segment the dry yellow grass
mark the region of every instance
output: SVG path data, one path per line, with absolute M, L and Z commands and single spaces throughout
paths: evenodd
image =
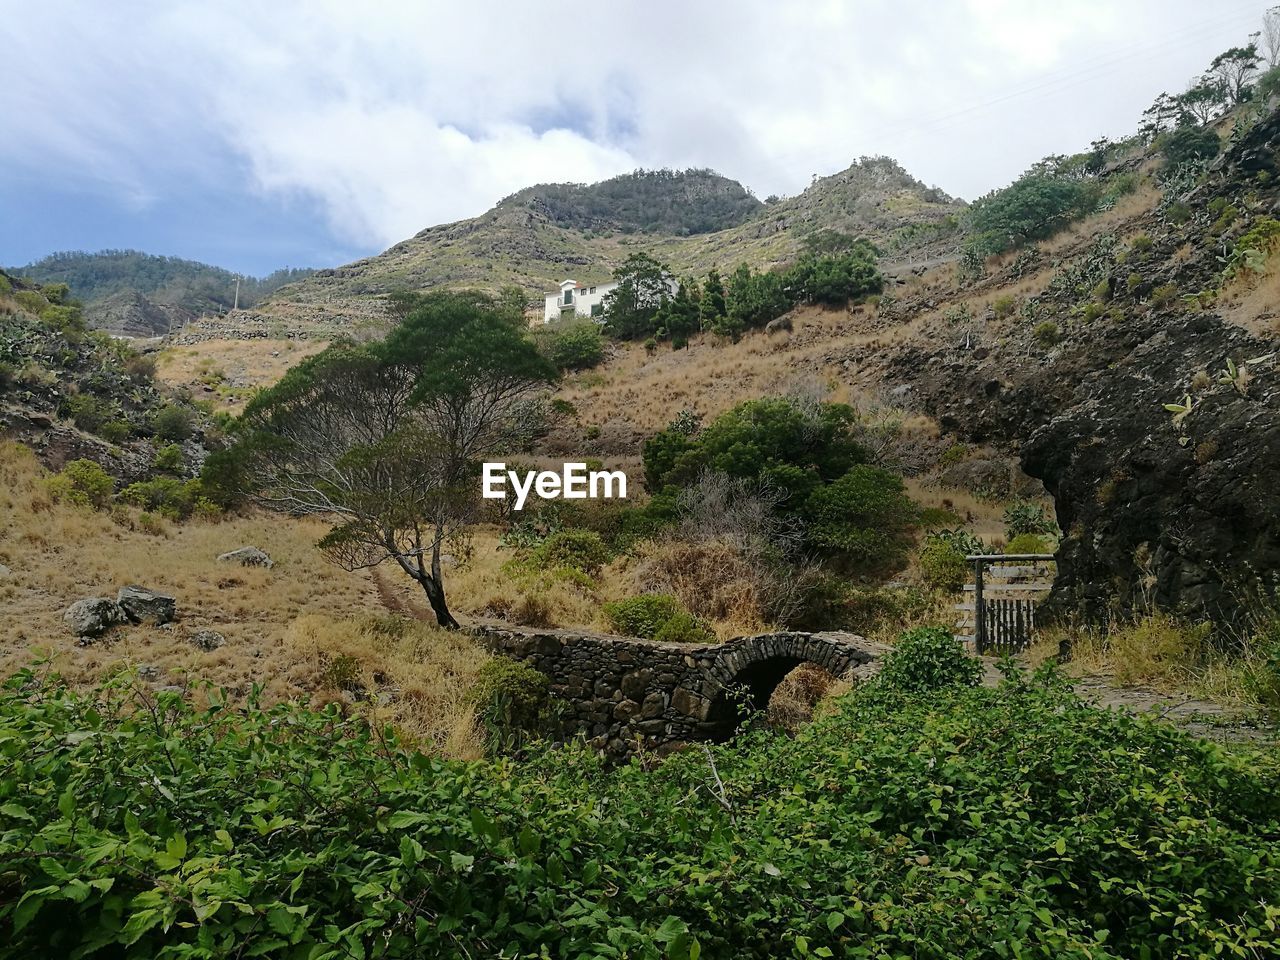
M 393 641 L 370 633 L 370 616 L 386 614 L 373 576 L 346 572 L 325 560 L 314 545 L 325 528 L 318 522 L 265 514 L 164 526 L 162 534 L 147 534 L 89 508 L 51 502 L 45 491 L 44 473 L 27 447 L 0 444 L 0 562 L 10 571 L 0 579 L 0 676 L 45 657 L 71 684 L 88 685 L 123 667 L 145 668 L 158 685 L 208 680 L 241 698 L 259 684 L 267 703 L 313 694 L 323 701 L 341 694 L 320 682 L 326 663 L 343 654 L 355 656 L 371 681 L 375 671 L 385 676 L 380 686 L 399 690 L 380 713 L 425 742 L 456 755 L 471 755 L 476 747 L 466 737 L 471 715 L 461 702 L 475 669 L 486 656 L 466 638 L 437 631 L 408 631 Z M 89 596 L 111 596 L 125 584 L 140 584 L 177 597 L 179 620 L 170 628 L 138 626 L 123 627 L 88 645 L 78 646 L 62 620 L 62 611 L 74 600 Z M 217 563 L 217 555 L 248 543 L 266 550 L 276 562 L 271 570 Z M 198 630 L 214 630 L 226 638 L 225 646 L 205 652 L 188 641 Z

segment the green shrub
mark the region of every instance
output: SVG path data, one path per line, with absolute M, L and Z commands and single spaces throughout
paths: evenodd
M 154 470 L 172 473 L 180 473 L 184 467 L 185 463 L 182 448 L 177 444 L 167 444 L 156 451 L 152 466 Z
M 8 294 L 12 292 L 12 285 L 8 277 L 0 273 L 0 294 Z
M 704 621 L 684 610 L 678 610 L 662 624 L 653 637 L 654 641 L 674 643 L 716 643 L 718 637 Z
M 1046 554 L 1054 552 L 1051 545 L 1043 536 L 1032 533 L 1020 533 L 1010 539 L 1006 545 L 1005 554 Z
M 507 752 L 519 748 L 546 731 L 549 720 L 550 686 L 547 676 L 524 663 L 503 657 L 495 657 L 481 666 L 474 685 L 468 695 L 477 710 L 477 717 L 485 730 L 490 749 L 496 752 Z
M 37 317 L 51 304 L 38 292 L 29 290 L 21 290 L 13 294 L 13 300 L 25 311 Z
M 983 255 L 999 253 L 1051 235 L 1088 211 L 1090 204 L 1089 186 L 1075 178 L 1051 172 L 1033 170 L 1006 187 L 983 196 L 972 204 L 968 213 L 972 231 L 970 248 Z
M 549 332 L 545 349 L 548 358 L 560 371 L 575 371 L 596 367 L 605 357 L 605 342 L 598 324 L 591 322 L 570 324 L 561 329 L 554 329 Z
M 105 424 L 117 418 L 117 410 L 111 402 L 90 394 L 75 394 L 65 398 L 59 406 L 60 415 L 73 421 L 79 429 L 92 433 L 98 433 Z
M 1207 743 L 1155 719 L 1092 706 L 1052 679 L 1016 677 L 994 689 L 956 686 L 919 695 L 864 686 L 794 737 L 757 730 L 733 745 L 709 747 L 726 803 L 701 802 L 714 780 L 701 749 L 609 772 L 584 749 L 556 749 L 517 765 L 505 760 L 459 763 L 421 755 L 386 730 L 328 708 L 237 706 L 166 694 L 130 690 L 129 677 L 93 693 L 77 693 L 40 671 L 19 673 L 0 694 L 0 861 L 6 865 L 0 924 L 13 957 L 381 957 L 631 957 L 637 960 L 852 956 L 1175 960 L 1181 958 L 1276 955 L 1275 904 L 1280 897 L 1280 781 L 1273 756 Z
M 994 315 L 998 318 L 1005 318 L 1013 313 L 1016 303 L 1015 297 L 1011 295 L 1002 295 L 994 300 L 992 304 L 992 308 Z
M 553 533 L 545 538 L 531 553 L 530 560 L 534 565 L 544 568 L 570 568 L 594 577 L 611 558 L 610 551 L 599 534 L 590 530 L 566 529 Z
M 170 404 L 157 411 L 152 420 L 152 428 L 156 436 L 164 440 L 175 442 L 180 442 L 191 437 L 194 428 L 192 415 L 190 411 L 182 407 Z
M 932 589 L 950 592 L 958 591 L 967 581 L 971 572 L 971 566 L 966 560 L 966 554 L 947 540 L 929 535 L 926 539 L 919 556 L 918 563 L 922 580 Z
M 1050 319 L 1038 324 L 1034 329 L 1032 334 L 1035 340 L 1043 347 L 1050 347 L 1058 343 L 1061 339 L 1061 333 L 1058 324 Z
M 1199 161 L 1216 157 L 1221 148 L 1221 141 L 1216 131 L 1209 126 L 1202 127 L 1193 125 L 1186 125 L 1178 128 L 1165 135 L 1160 144 L 1161 152 L 1172 167 L 1190 161 Z
M 117 418 L 105 423 L 99 430 L 99 435 L 110 442 L 116 444 L 121 444 L 129 439 L 133 431 L 132 425 L 127 419 Z
M 159 514 L 164 518 L 175 521 L 187 519 L 196 509 L 205 514 L 218 512 L 216 505 L 204 496 L 204 492 L 199 480 L 183 480 L 172 477 L 157 477 L 132 484 L 120 492 L 120 499 L 125 502 Z
M 604 604 L 604 612 L 612 628 L 622 634 L 652 640 L 665 624 L 684 609 L 674 596 L 659 594 L 645 594 Z
M 961 642 L 953 636 L 950 629 L 942 627 L 921 627 L 902 633 L 894 647 L 885 657 L 877 682 L 885 688 L 897 692 L 917 693 L 938 691 L 949 688 L 977 686 L 982 676 L 982 667 L 976 659 L 968 655 Z
M 1141 233 L 1134 236 L 1129 243 L 1129 250 L 1135 253 L 1144 253 L 1149 252 L 1155 243 L 1147 233 Z
M 899 566 L 906 553 L 910 534 L 919 516 L 919 509 L 911 500 L 900 477 L 879 467 L 860 465 L 853 468 L 836 480 L 813 491 L 806 500 L 803 512 L 808 540 L 816 546 L 859 567 L 888 573 Z
M 357 692 L 362 689 L 362 667 L 360 661 L 352 655 L 340 654 L 330 659 L 326 662 L 318 680 L 321 689 Z
M 48 478 L 47 487 L 52 498 L 57 501 L 103 509 L 110 504 L 114 488 L 114 481 L 98 463 L 85 459 L 77 459 L 66 464 L 61 471 Z
M 13 364 L 6 361 L 0 361 L 0 391 L 7 391 L 17 382 L 19 373 L 18 368 Z
M 1022 534 L 1054 534 L 1058 527 L 1042 505 L 1021 499 L 1006 507 L 1003 516 L 1006 529 L 1006 539 L 1011 540 Z

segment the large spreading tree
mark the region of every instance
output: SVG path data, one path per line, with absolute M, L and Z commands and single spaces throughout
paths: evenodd
M 555 371 L 529 340 L 519 312 L 479 294 L 402 295 L 393 302 L 393 311 L 402 321 L 384 341 L 368 345 L 339 342 L 293 369 L 276 386 L 258 395 L 247 408 L 240 424 L 244 468 L 258 501 L 294 514 L 326 516 L 334 524 L 319 546 L 330 559 L 353 571 L 391 561 L 421 586 L 441 627 L 458 627 L 446 601 L 441 562 L 443 544 L 473 521 L 479 502 L 478 460 L 501 449 L 516 432 L 525 405 L 538 389 L 555 378 Z

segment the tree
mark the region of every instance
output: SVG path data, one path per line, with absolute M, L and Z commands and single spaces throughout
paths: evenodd
M 1239 104 L 1249 99 L 1251 91 L 1249 82 L 1256 73 L 1261 60 L 1255 42 L 1242 47 L 1233 47 L 1221 53 L 1212 61 L 1207 75 L 1220 83 L 1231 105 Z
M 976 248 L 983 254 L 998 253 L 1031 241 L 1048 237 L 1071 221 L 1085 212 L 1089 195 L 1086 184 L 1078 180 L 1041 171 L 1034 168 L 1009 186 L 981 197 L 972 204 L 969 214 Z
M 1144 121 L 1140 128 L 1140 132 L 1148 142 L 1154 141 L 1157 137 L 1175 124 L 1182 112 L 1178 97 L 1162 92 L 1148 109 L 1143 112 Z
M 555 379 L 554 367 L 539 355 L 516 317 L 482 294 L 444 294 L 399 297 L 395 309 L 404 319 L 385 341 L 364 347 L 341 341 L 289 371 L 279 384 L 254 397 L 239 423 L 239 448 L 254 496 L 262 503 L 295 514 L 328 517 L 334 526 L 319 544 L 326 556 L 349 570 L 368 568 L 391 559 L 423 589 L 441 627 L 459 626 L 448 609 L 441 569 L 442 546 L 448 538 L 462 534 L 478 502 L 477 459 L 496 450 L 512 430 L 524 403 L 538 387 Z
M 1261 50 L 1268 68 L 1274 68 L 1280 65 L 1280 6 L 1274 6 L 1267 9 L 1264 14 L 1262 30 L 1260 34 L 1261 42 Z
M 712 267 L 708 273 L 706 282 L 703 288 L 699 309 L 702 328 L 706 330 L 716 330 L 727 313 L 725 290 L 723 280 L 717 268 Z
M 667 267 L 647 254 L 635 252 L 613 273 L 618 285 L 605 296 L 603 304 L 606 329 L 613 335 L 623 339 L 641 339 L 655 333 L 657 328 L 654 320 L 659 310 L 670 297 L 673 278 Z
M 780 274 L 773 272 L 753 273 L 748 265 L 741 263 L 731 276 L 726 293 L 726 308 L 732 326 L 751 327 L 762 326 L 787 312 L 792 306 L 783 289 Z
M 657 315 L 656 320 L 659 332 L 665 332 L 671 341 L 674 350 L 687 347 L 689 338 L 699 330 L 699 305 L 692 297 L 689 284 L 681 283 L 674 297 L 664 302 Z
M 1179 120 L 1184 123 L 1194 122 L 1203 125 L 1208 123 L 1227 105 L 1228 95 L 1223 83 L 1219 78 L 1206 76 L 1189 87 L 1177 100 L 1181 112 Z

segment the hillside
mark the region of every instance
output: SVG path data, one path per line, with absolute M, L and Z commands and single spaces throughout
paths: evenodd
M 474 287 L 495 291 L 514 284 L 535 300 L 568 276 L 587 282 L 604 280 L 631 253 L 644 250 L 669 264 L 679 274 L 702 274 L 713 265 L 727 271 L 742 262 L 761 268 L 785 261 L 802 249 L 805 238 L 824 230 L 870 238 L 885 250 L 890 268 L 932 262 L 955 255 L 959 236 L 957 218 L 964 204 L 914 179 L 895 162 L 886 158 L 863 158 L 842 172 L 817 180 L 801 194 L 765 205 L 754 201 L 738 183 L 703 171 L 630 175 L 590 186 L 566 185 L 532 187 L 508 198 L 480 217 L 432 227 L 374 257 L 316 274 L 279 290 L 242 318 L 199 325 L 192 332 L 261 327 L 274 322 L 299 333 L 324 336 L 382 316 L 377 297 L 397 288 Z M 741 222 L 700 233 L 698 226 L 726 223 L 735 218 Z M 639 232 L 650 225 L 668 232 Z
M 66 283 L 84 304 L 85 317 L 90 326 L 116 334 L 145 337 L 169 334 L 200 315 L 226 313 L 238 301 L 241 307 L 250 307 L 284 284 L 307 276 L 310 270 L 283 268 L 264 278 L 241 277 L 223 268 L 175 257 L 149 255 L 135 250 L 105 250 L 94 253 L 75 251 L 55 253 L 9 272 L 43 284 Z
M 527 209 L 544 214 L 554 225 L 569 229 L 602 233 L 649 233 L 675 235 L 703 234 L 736 226 L 758 211 L 764 205 L 739 183 L 703 168 L 684 171 L 642 170 L 593 184 L 540 184 L 517 192 L 498 203 L 499 208 Z

